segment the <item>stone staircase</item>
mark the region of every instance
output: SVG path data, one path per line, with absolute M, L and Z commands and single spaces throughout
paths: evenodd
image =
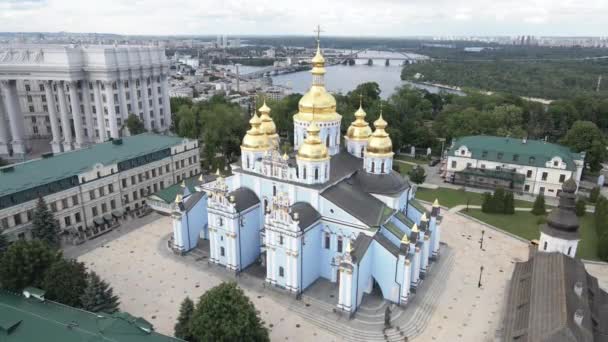
M 335 306 L 304 294 L 301 301 L 294 301 L 289 304 L 289 308 L 314 324 L 348 341 L 400 341 L 411 340 L 421 334 L 426 327 L 431 317 L 445 287 L 449 276 L 455 262 L 454 253 L 449 247 L 444 246 L 441 258 L 433 267 L 432 271 L 428 274 L 424 282 L 405 309 L 399 308 L 387 302 L 373 308 L 362 304 L 352 320 L 345 316 L 340 316 L 334 312 Z M 391 320 L 392 328 L 384 330 L 384 312 L 387 305 L 391 306 L 392 315 Z

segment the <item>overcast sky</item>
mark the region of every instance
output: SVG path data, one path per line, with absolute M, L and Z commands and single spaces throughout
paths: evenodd
M 311 35 L 316 24 L 321 24 L 326 35 L 371 36 L 446 35 L 585 35 L 608 36 L 608 0 L 364 0 L 252 0 L 248 1 L 240 0 L 0 0 L 0 31 L 56 31 L 162 35 L 189 34 L 203 35 L 223 33 L 231 35 L 261 34 L 266 35 L 298 34 Z

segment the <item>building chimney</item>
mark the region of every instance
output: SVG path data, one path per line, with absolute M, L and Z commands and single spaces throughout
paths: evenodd
M 574 286 L 574 291 L 576 295 L 580 298 L 582 295 L 583 289 L 583 285 L 582 281 L 577 281 Z
M 577 309 L 575 313 L 574 314 L 574 321 L 579 327 L 582 326 L 582 322 L 584 317 L 584 313 L 582 309 Z

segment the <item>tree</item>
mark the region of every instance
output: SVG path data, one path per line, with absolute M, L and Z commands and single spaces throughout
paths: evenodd
M 414 168 L 408 173 L 409 177 L 410 180 L 416 184 L 423 184 L 426 178 L 426 174 L 424 168 L 419 165 Z
M 531 211 L 532 214 L 537 216 L 541 215 L 545 215 L 546 213 L 545 201 L 544 196 L 541 192 L 536 198 Z
M 264 327 L 263 322 L 257 314 L 253 304 L 240 288 L 237 287 L 236 283 L 233 282 L 229 283 L 223 283 L 211 289 L 201 296 L 197 304 L 191 320 L 191 331 L 193 336 L 199 341 L 269 341 L 268 330 Z
M 32 233 L 33 237 L 46 243 L 51 247 L 58 248 L 60 244 L 60 227 L 59 223 L 55 218 L 52 212 L 48 208 L 47 204 L 42 197 L 39 197 L 36 208 L 35 207 L 32 223 Z
M 50 266 L 45 273 L 42 287 L 46 292 L 46 298 L 53 300 L 66 305 L 79 308 L 82 307 L 80 298 L 87 284 L 86 280 L 87 274 L 84 264 L 75 260 L 71 260 L 59 259 Z
M 596 124 L 590 121 L 576 121 L 568 131 L 561 141 L 561 143 L 571 148 L 577 152 L 586 152 L 586 164 L 588 164 L 591 171 L 595 172 L 601 169 L 601 164 L 606 158 L 606 140 L 604 135 L 597 126 Z
M 492 213 L 494 212 L 493 205 L 493 198 L 491 193 L 486 191 L 483 195 L 483 199 L 481 208 L 482 212 L 487 213 Z
M 580 217 L 584 216 L 586 212 L 586 202 L 583 198 L 579 198 L 576 202 L 576 204 L 575 211 L 577 216 Z
M 10 243 L 9 243 L 8 239 L 5 234 L 0 233 L 0 260 L 2 256 L 5 253 L 8 248 Z
M 504 213 L 505 211 L 505 191 L 502 187 L 498 187 L 494 192 L 493 197 L 493 207 L 495 213 Z
M 9 163 L 5 160 L 1 158 L 0 159 L 0 167 L 8 165 Z
M 95 272 L 90 271 L 86 279 L 86 285 L 80 298 L 82 309 L 93 312 L 98 312 L 113 313 L 118 311 L 119 304 L 120 304 L 118 296 L 114 295 L 113 290 L 110 285 L 100 278 Z
M 126 127 L 128 128 L 129 132 L 131 135 L 135 135 L 140 134 L 146 132 L 146 130 L 144 124 L 137 115 L 133 114 L 130 114 L 125 122 Z
M 180 338 L 187 341 L 194 341 L 191 331 L 190 326 L 191 319 L 194 311 L 194 304 L 192 300 L 188 297 L 186 297 L 181 304 L 178 318 L 174 328 L 174 333 L 175 337 Z
M 32 240 L 34 241 L 18 241 L 12 244 L 3 256 L 0 265 L 0 283 L 3 288 L 13 291 L 19 291 L 28 286 L 32 286 L 42 288 L 43 281 L 47 270 L 52 264 L 61 258 L 61 253 L 51 248 L 46 244 L 40 241 Z
M 602 261 L 608 261 L 608 234 L 604 234 L 599 238 L 598 245 L 598 255 Z
M 507 191 L 504 196 L 504 214 L 514 214 L 515 212 L 514 199 L 514 195 L 511 191 Z
M 600 194 L 600 188 L 601 187 L 597 186 L 591 189 L 589 196 L 589 201 L 592 203 L 596 203 Z

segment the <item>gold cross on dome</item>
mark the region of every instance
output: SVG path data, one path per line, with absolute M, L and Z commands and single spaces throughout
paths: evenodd
M 359 95 L 360 103 L 360 107 L 362 107 L 362 100 L 363 96 L 360 92 Z
M 317 35 L 317 42 L 321 41 L 320 40 L 320 33 L 325 31 L 322 31 L 320 25 L 317 25 L 317 26 L 316 30 L 312 31 L 315 32 Z

